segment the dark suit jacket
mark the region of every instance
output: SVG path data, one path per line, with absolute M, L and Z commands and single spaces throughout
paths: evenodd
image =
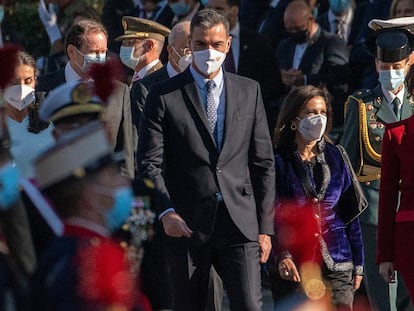
M 282 39 L 286 38 L 287 36 L 284 25 L 283 18 L 285 10 L 288 5 L 292 0 L 280 0 L 276 7 L 269 7 L 262 17 L 258 24 L 257 32 L 265 36 L 269 41 L 273 49 L 275 50 Z
M 160 69 L 164 69 L 163 64 L 159 61 L 147 72 L 145 76 L 131 84 L 130 91 L 131 105 L 132 121 L 138 131 L 140 117 L 146 97 L 148 93 L 148 87 L 156 82 L 165 80 L 164 78 L 159 80 L 153 80 L 151 77 L 150 81 L 147 81 L 147 78 L 153 74 L 157 73 Z M 169 77 L 168 76 L 167 72 L 164 73 Z
M 307 78 L 307 84 L 318 86 L 322 84 L 325 85 L 333 97 L 334 124 L 340 126 L 343 124 L 343 109 L 348 89 L 348 84 L 350 72 L 348 64 L 349 56 L 349 51 L 344 42 L 335 35 L 319 28 L 312 38 L 307 47 L 303 55 L 299 68 Z M 279 62 L 279 67 L 286 70 L 292 68 L 294 54 L 296 45 L 292 38 L 287 38 L 280 43 L 277 52 L 277 58 Z
M 241 27 L 240 32 L 240 53 L 238 63 L 238 74 L 258 81 L 261 87 L 262 94 L 267 114 L 269 115 L 270 111 L 271 101 L 276 100 L 279 95 L 283 94 L 284 86 L 282 82 L 279 68 L 276 59 L 268 42 L 262 37 L 253 32 Z
M 191 242 L 203 242 L 211 235 L 217 208 L 217 193 L 221 193 L 231 218 L 243 234 L 250 240 L 257 240 L 259 233 L 273 234 L 273 205 L 275 189 L 274 162 L 272 148 L 259 86 L 257 82 L 229 73 L 223 74 L 226 91 L 226 106 L 223 145 L 219 154 L 214 139 L 209 129 L 205 110 L 201 103 L 199 93 L 189 68 L 182 73 L 168 80 L 153 86 L 147 97 L 140 125 L 138 151 L 138 170 L 140 176 L 151 179 L 159 189 L 170 198 L 157 207 L 156 212 L 160 214 L 167 209 L 173 207 L 194 232 Z
M 167 70 L 165 66 L 142 79 L 141 79 L 132 84 L 130 93 L 131 99 L 131 107 L 132 117 L 133 123 L 138 131 L 139 125 L 140 117 L 144 107 L 145 101 L 151 86 L 158 82 L 163 81 L 169 78 Z
M 43 74 L 37 77 L 36 84 L 36 90 L 40 92 L 45 92 L 47 93 L 62 84 L 66 82 L 65 77 L 65 70 L 66 69 L 62 68 L 61 69 Z

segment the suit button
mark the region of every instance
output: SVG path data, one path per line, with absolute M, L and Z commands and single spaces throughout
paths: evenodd
M 216 172 L 221 173 L 221 171 L 220 167 L 217 166 L 216 168 Z
M 375 139 L 375 141 L 380 142 L 381 140 L 381 136 L 376 136 Z
M 313 198 L 312 199 L 312 203 L 318 203 L 319 201 L 319 199 L 315 197 Z
M 370 185 L 370 181 L 366 181 L 368 182 L 364 183 L 368 186 Z

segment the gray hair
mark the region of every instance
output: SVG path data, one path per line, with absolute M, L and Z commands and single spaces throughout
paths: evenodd
M 190 28 L 190 35 L 192 35 L 195 27 L 199 27 L 207 29 L 209 29 L 217 25 L 218 24 L 223 24 L 225 28 L 226 34 L 228 36 L 229 36 L 230 30 L 229 22 L 225 16 L 213 9 L 206 8 L 206 9 L 201 10 L 192 18 Z
M 180 35 L 187 33 L 187 29 L 189 29 L 190 25 L 190 21 L 181 21 L 174 26 L 168 36 L 168 44 L 171 45 L 175 42 Z

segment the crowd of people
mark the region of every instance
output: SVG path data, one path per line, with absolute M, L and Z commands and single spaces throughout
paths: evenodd
M 50 45 L 50 53 L 36 60 L 25 47 L 22 33 L 8 22 L 11 1 L 0 0 L 0 249 L 0 311 L 43 310 L 222 311 L 225 296 L 231 310 L 263 311 L 263 291 L 270 290 L 275 310 L 400 311 L 414 310 L 411 300 L 414 295 L 413 255 L 408 252 L 413 236 L 414 207 L 411 202 L 414 95 L 414 0 L 105 0 L 101 12 L 79 0 L 39 0 L 38 15 Z

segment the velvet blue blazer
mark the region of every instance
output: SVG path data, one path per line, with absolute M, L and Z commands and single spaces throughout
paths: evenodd
M 346 198 L 346 193 L 352 187 L 352 181 L 347 167 L 337 147 L 323 140 L 318 143 L 319 153 L 316 160 L 324 167 L 321 185 L 327 189 L 319 201 L 320 223 L 320 249 L 323 261 L 331 271 L 343 271 L 351 269 L 358 270 L 358 274 L 362 273 L 363 259 L 363 245 L 360 226 L 358 218 L 346 225 L 339 215 L 338 208 L 344 209 L 344 214 L 351 203 Z M 290 206 L 309 208 L 312 204 L 312 198 L 306 192 L 300 178 L 297 173 L 297 164 L 302 165 L 306 173 L 312 176 L 309 169 L 300 158 L 296 150 L 294 142 L 291 147 L 282 151 L 275 150 L 276 186 L 276 201 L 275 208 L 276 220 L 280 210 Z M 283 240 L 283 234 L 278 234 L 285 229 L 276 223 L 275 228 L 275 250 L 279 255 L 289 253 L 290 249 L 283 249 Z M 315 179 L 310 176 L 313 186 L 315 186 Z M 301 237 L 310 241 L 312 237 Z M 294 161 L 296 161 L 296 171 Z

